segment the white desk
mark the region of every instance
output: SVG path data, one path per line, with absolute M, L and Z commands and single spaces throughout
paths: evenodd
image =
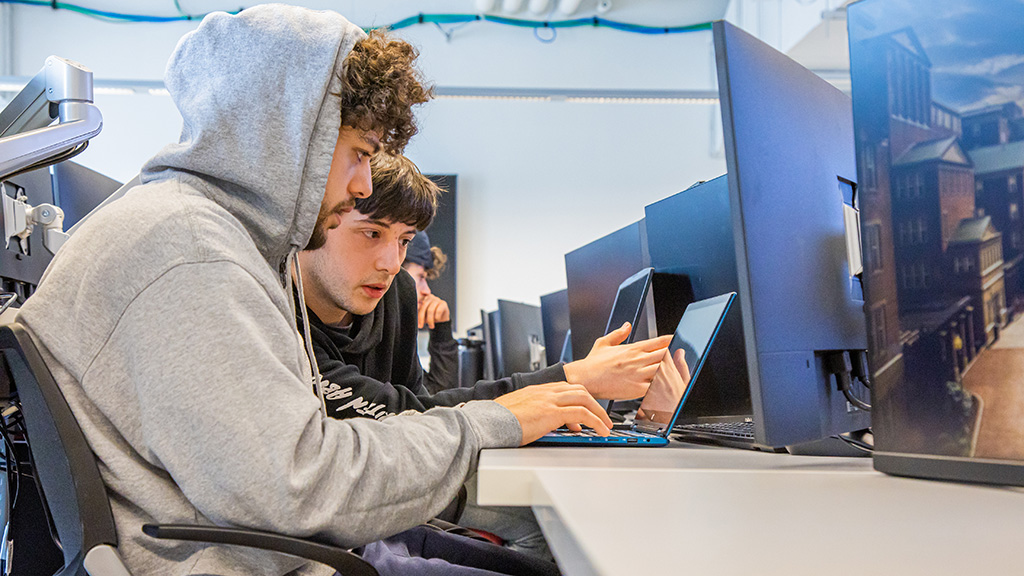
M 1024 574 L 1024 490 L 945 483 L 889 477 L 873 471 L 870 459 L 802 457 L 674 444 L 665 448 L 534 448 L 484 451 L 480 459 L 478 499 L 482 505 L 531 505 L 561 567 L 568 576 L 657 574 L 786 575 L 981 575 Z

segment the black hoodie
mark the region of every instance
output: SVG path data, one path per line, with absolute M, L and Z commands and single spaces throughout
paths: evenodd
M 424 377 L 417 353 L 417 298 L 414 279 L 403 270 L 397 276 L 374 310 L 363 316 L 355 316 L 349 329 L 339 329 L 326 325 L 308 308 L 313 347 L 323 382 L 328 414 L 336 418 L 369 417 L 380 419 L 406 410 L 424 411 L 435 406 L 453 406 L 472 400 L 488 400 L 529 385 L 566 380 L 563 365 L 559 364 L 532 373 L 520 374 L 494 381 L 481 381 L 471 388 L 453 388 L 430 395 L 424 384 Z

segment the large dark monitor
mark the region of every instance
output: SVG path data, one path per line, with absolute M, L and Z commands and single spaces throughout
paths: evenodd
M 64 162 L 50 167 L 33 171 L 11 178 L 6 183 L 5 192 L 13 198 L 19 193 L 24 193 L 28 203 L 33 206 L 45 203 L 58 205 L 64 212 L 64 231 L 68 230 L 89 212 L 120 187 L 119 183 L 90 169 L 73 162 Z M 21 302 L 31 294 L 52 258 L 52 254 L 45 248 L 42 239 L 42 231 L 37 228 L 29 238 L 27 254 L 22 251 L 15 238 L 5 247 L 0 244 L 0 279 L 3 291 L 17 293 Z
M 1024 4 L 1015 0 L 862 0 L 847 7 L 865 266 L 865 290 L 874 404 L 875 468 L 893 474 L 1024 485 L 1024 334 L 1024 142 L 1024 36 L 1020 33 Z
M 64 227 L 67 231 L 107 198 L 121 187 L 121 183 L 75 162 L 62 162 L 51 167 L 54 203 L 62 208 L 65 217 Z
M 569 330 L 569 314 L 568 291 L 563 289 L 540 297 L 541 311 L 547 364 L 550 366 L 558 363 L 561 359 L 567 334 Z
M 500 319 L 498 329 L 499 336 L 497 348 L 499 352 L 495 366 L 498 377 L 506 377 L 516 373 L 532 372 L 547 366 L 544 345 L 544 334 L 540 307 L 522 303 L 503 300 L 498 300 L 498 315 Z
M 642 220 L 611 233 L 565 255 L 565 260 L 570 320 L 572 331 L 572 349 L 575 357 L 582 358 L 589 353 L 596 339 L 604 335 L 608 320 L 620 284 L 638 271 L 649 266 L 645 226 Z M 640 340 L 646 337 L 647 323 L 642 321 L 634 330 Z
M 645 208 L 651 264 L 657 272 L 689 278 L 692 294 L 687 300 L 699 300 L 738 290 L 739 282 L 727 176 L 722 177 L 693 187 L 650 205 Z M 680 416 L 680 422 L 691 423 L 713 421 L 742 421 L 752 416 L 751 393 L 746 368 L 745 341 L 741 314 L 734 310 L 725 319 L 715 345 L 709 353 L 700 383 L 694 387 Z
M 681 193 L 670 210 L 684 221 L 654 220 L 659 204 L 650 206 L 648 226 L 652 265 L 689 275 L 696 299 L 736 290 L 740 324 L 728 324 L 710 372 L 716 373 L 716 390 L 707 391 L 723 414 L 706 407 L 701 418 L 750 416 L 756 443 L 770 448 L 807 442 L 870 426 L 869 414 L 851 405 L 828 370 L 844 352 L 862 355 L 867 346 L 859 272 L 859 240 L 856 217 L 854 141 L 849 97 L 775 49 L 726 22 L 716 22 L 713 27 L 728 171 L 726 182 L 719 179 Z M 742 386 L 749 390 L 750 413 L 735 414 L 744 408 L 748 397 Z M 868 392 L 856 385 L 850 393 L 866 398 Z
M 451 324 L 457 325 L 457 246 L 457 193 L 458 179 L 456 175 L 431 175 L 426 176 L 444 191 L 439 195 L 435 217 L 426 230 L 432 246 L 440 249 L 445 255 L 447 259 L 443 270 L 438 277 L 429 281 L 432 293 L 446 302 L 449 307 Z

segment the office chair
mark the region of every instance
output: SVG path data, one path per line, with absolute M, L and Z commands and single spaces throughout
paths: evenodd
M 14 322 L 0 326 L 0 348 L 8 370 L 10 390 L 0 390 L 0 397 L 11 397 L 20 403 L 37 487 L 64 556 L 64 566 L 54 576 L 131 576 L 122 561 L 117 549 L 117 535 L 107 494 L 92 452 L 65 399 L 25 327 Z M 378 576 L 376 570 L 356 554 L 335 546 L 254 530 L 191 525 L 144 525 L 143 532 L 154 538 L 194 541 L 251 547 L 288 554 L 328 565 L 344 576 Z

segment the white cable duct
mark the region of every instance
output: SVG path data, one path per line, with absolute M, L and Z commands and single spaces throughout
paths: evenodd
M 540 15 L 544 14 L 549 10 L 550 0 L 529 0 L 528 9 L 532 14 L 536 15 Z
M 13 16 L 13 7 L 9 4 L 2 4 L 0 7 L 0 76 L 7 76 L 13 74 L 14 51 Z
M 480 13 L 492 12 L 495 8 L 497 0 L 475 0 L 476 11 Z
M 574 14 L 581 4 L 581 0 L 559 0 L 558 7 L 558 11 L 566 16 L 570 16 Z

